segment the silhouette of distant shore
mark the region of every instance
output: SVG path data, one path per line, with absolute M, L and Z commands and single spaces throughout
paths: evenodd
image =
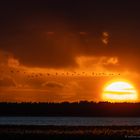
M 0 103 L 0 116 L 79 116 L 84 117 L 88 116 L 95 117 L 140 117 L 140 103 L 118 103 L 100 102 L 98 103 L 85 101 L 81 101 L 79 102 L 75 102 L 71 103 L 67 102 L 57 103 Z

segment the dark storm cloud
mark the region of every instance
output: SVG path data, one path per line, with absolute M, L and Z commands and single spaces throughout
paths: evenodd
M 18 0 L 11 1 L 7 1 L 7 0 L 1 3 L 1 11 L 0 16 L 1 20 L 0 27 L 1 30 L 0 35 L 0 48 L 5 51 L 12 53 L 22 64 L 30 66 L 41 67 L 59 68 L 70 67 L 76 67 L 77 65 L 75 58 L 80 55 L 91 56 L 117 56 L 121 61 L 123 65 L 129 65 L 137 67 L 139 55 L 138 53 L 140 49 L 139 35 L 140 31 L 138 30 L 140 21 L 139 14 L 140 10 L 138 1 L 133 1 L 128 0 L 111 2 L 110 1 L 83 1 L 79 0 L 75 1 L 66 1 L 62 0 L 58 1 L 51 0 L 45 1 L 41 0 L 17 1 Z M 102 42 L 102 36 L 103 32 L 108 32 L 109 36 L 109 43 L 107 43 L 108 47 L 104 47 L 107 45 Z M 130 57 L 134 58 L 129 61 Z

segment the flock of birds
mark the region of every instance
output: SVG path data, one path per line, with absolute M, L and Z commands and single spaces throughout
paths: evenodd
M 120 76 L 120 73 L 111 73 L 99 72 L 101 73 L 93 72 L 84 72 L 86 71 L 80 72 L 49 72 L 51 73 L 45 72 L 47 73 L 41 72 L 43 73 L 39 72 L 31 72 L 19 70 L 11 69 L 9 69 L 8 74 L 12 76 L 13 75 L 22 75 L 28 78 L 32 78 L 32 79 L 36 78 L 47 77 L 96 77 L 111 76 Z M 2 71 L 1 69 L 0 73 L 4 73 L 5 72 L 4 70 Z

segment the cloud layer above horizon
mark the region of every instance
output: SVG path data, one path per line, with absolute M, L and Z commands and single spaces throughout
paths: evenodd
M 63 0 L 56 2 L 49 0 L 46 2 L 42 0 L 41 1 L 35 0 L 36 1 L 29 0 L 28 2 L 23 0 L 19 1 L 15 0 L 11 2 L 7 0 L 0 5 L 2 11 L 0 14 L 1 19 L 0 28 L 1 29 L 0 36 L 0 89 L 3 97 L 0 100 L 7 101 L 13 100 L 14 101 L 30 101 L 32 97 L 32 101 L 51 101 L 78 100 L 83 99 L 88 100 L 92 99 L 99 100 L 101 89 L 97 86 L 102 86 L 104 82 L 121 74 L 122 78 L 130 77 L 136 81 L 138 80 L 140 68 L 138 64 L 139 62 L 139 54 L 140 48 L 139 35 L 140 31 L 138 30 L 140 21 L 139 18 L 139 8 L 138 3 L 132 3 L 128 0 L 127 3 L 119 1 L 116 3 L 106 2 L 106 3 L 97 1 L 93 2 L 88 1 L 84 3 L 79 0 L 77 2 L 67 1 L 67 3 Z M 5 93 L 9 94 L 11 91 L 13 95 L 8 97 Z M 97 92 L 92 98 L 93 91 Z M 23 93 L 26 93 L 25 99 Z M 105 75 L 109 75 L 108 79 Z M 98 79 L 96 76 L 97 73 Z

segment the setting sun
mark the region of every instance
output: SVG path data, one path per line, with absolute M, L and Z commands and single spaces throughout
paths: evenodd
M 105 86 L 104 90 L 103 91 L 103 100 L 111 102 L 133 102 L 137 101 L 138 97 L 136 89 L 133 86 L 133 85 L 127 82 L 119 81 L 115 82 L 113 82 Z

